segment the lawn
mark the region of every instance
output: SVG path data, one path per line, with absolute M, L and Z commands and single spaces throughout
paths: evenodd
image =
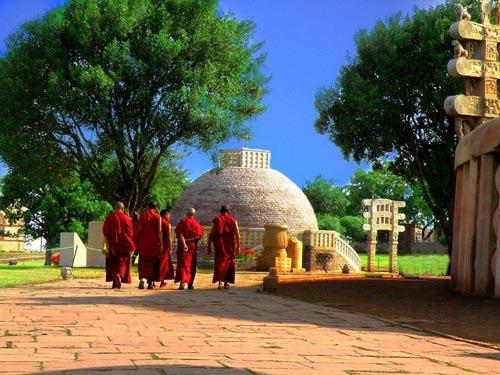
M 22 285 L 32 285 L 61 280 L 60 272 L 60 268 L 56 266 L 44 266 L 44 260 L 36 260 L 32 261 L 21 262 L 16 265 L 0 264 L 0 288 Z M 105 275 L 104 269 L 94 268 L 73 268 L 73 278 L 97 278 Z
M 0 264 L 0 288 L 16 286 L 23 286 L 32 285 L 61 280 L 60 271 L 60 267 L 56 266 L 44 266 L 44 260 L 29 261 L 21 262 L 16 265 Z M 104 277 L 106 270 L 99 268 L 73 268 L 73 278 L 82 279 L 95 278 Z M 138 276 L 137 267 L 137 263 L 131 268 L 132 279 L 136 281 Z M 197 273 L 212 273 L 212 269 L 197 268 Z
M 448 255 L 400 255 L 398 258 L 398 265 L 399 271 L 405 274 L 424 275 L 430 275 L 437 276 L 446 275 L 449 259 Z M 376 270 L 383 271 L 387 271 L 389 263 L 389 254 L 377 254 L 376 257 L 375 266 Z M 365 269 L 367 265 L 367 254 L 359 254 L 363 268 Z

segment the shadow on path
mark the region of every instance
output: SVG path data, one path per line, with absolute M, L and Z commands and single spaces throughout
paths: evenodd
M 42 373 L 49 375 L 58 375 L 63 374 L 67 375 L 94 374 L 112 374 L 121 375 L 134 374 L 157 375 L 190 375 L 194 374 L 213 375 L 243 375 L 256 374 L 256 372 L 245 369 L 240 369 L 220 367 L 206 367 L 196 366 L 174 365 L 163 365 L 160 363 L 157 365 L 125 366 L 93 367 L 74 369 L 73 370 L 47 371 Z M 262 372 L 261 374 L 266 374 Z

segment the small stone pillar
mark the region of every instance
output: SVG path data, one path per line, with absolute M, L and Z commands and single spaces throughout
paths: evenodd
M 297 238 L 293 237 L 288 240 L 287 253 L 288 257 L 291 258 L 291 268 L 292 272 L 305 272 L 305 270 L 302 266 L 303 250 L 302 242 L 297 239 Z

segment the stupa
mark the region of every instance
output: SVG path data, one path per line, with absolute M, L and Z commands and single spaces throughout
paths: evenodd
M 318 229 L 317 221 L 312 206 L 300 188 L 282 173 L 270 168 L 271 151 L 244 148 L 221 151 L 221 168 L 215 168 L 205 173 L 193 182 L 184 192 L 175 205 L 172 216 L 172 222 L 176 223 L 181 219 L 188 208 L 193 207 L 197 210 L 197 217 L 202 225 L 209 226 L 223 204 L 230 207 L 231 211 L 237 218 L 240 227 L 253 228 L 263 228 L 267 224 L 286 224 L 292 233 Z

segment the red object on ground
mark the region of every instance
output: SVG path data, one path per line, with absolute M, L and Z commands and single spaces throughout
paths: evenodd
M 59 265 L 60 261 L 60 254 L 61 256 L 60 252 L 57 252 L 52 255 L 51 256 L 51 263 L 54 264 Z

